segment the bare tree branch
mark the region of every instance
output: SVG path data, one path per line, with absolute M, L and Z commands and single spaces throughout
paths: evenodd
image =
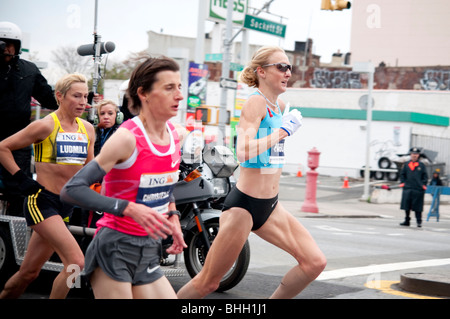
M 86 73 L 90 74 L 89 69 L 93 68 L 92 58 L 88 57 L 81 56 L 77 53 L 77 49 L 74 47 L 69 46 L 65 47 L 60 47 L 52 52 L 53 58 L 52 56 L 52 61 L 55 63 L 67 73 L 72 73 L 77 72 L 82 74 L 86 74 Z

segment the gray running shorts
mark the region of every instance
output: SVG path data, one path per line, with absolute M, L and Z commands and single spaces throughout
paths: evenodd
M 165 275 L 160 268 L 161 239 L 155 240 L 148 236 L 135 236 L 126 234 L 103 226 L 98 232 L 90 244 L 85 255 L 85 266 L 84 271 L 85 275 L 89 277 L 98 266 L 110 277 L 115 280 L 121 282 L 129 282 L 133 285 L 142 285 L 154 282 Z

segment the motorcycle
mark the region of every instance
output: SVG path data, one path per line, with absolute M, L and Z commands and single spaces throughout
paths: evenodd
M 188 247 L 183 252 L 185 267 L 192 278 L 199 273 L 203 266 L 210 247 L 219 231 L 219 219 L 223 206 L 224 199 L 235 184 L 235 180 L 232 175 L 237 166 L 233 153 L 227 147 L 216 145 L 205 150 L 202 163 L 187 163 L 184 159 L 180 165 L 180 177 L 174 188 L 174 194 L 177 208 L 181 213 L 180 225 L 183 231 L 185 241 Z M 231 268 L 222 279 L 217 291 L 227 291 L 239 283 L 246 273 L 250 259 L 250 248 L 247 240 L 237 259 Z M 166 264 L 169 257 L 165 250 L 172 244 L 170 237 L 163 241 L 162 265 Z

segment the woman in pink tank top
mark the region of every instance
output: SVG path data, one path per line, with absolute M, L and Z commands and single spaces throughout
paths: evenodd
M 98 231 L 87 249 L 85 257 L 85 273 L 89 277 L 95 297 L 103 299 L 118 298 L 176 298 L 175 292 L 159 266 L 161 238 L 172 235 L 173 243 L 168 252 L 172 254 L 180 254 L 186 246 L 183 237 L 172 191 L 177 180 L 180 161 L 179 135 L 169 119 L 177 115 L 179 103 L 183 98 L 181 90 L 181 80 L 178 63 L 169 58 L 150 58 L 137 67 L 131 76 L 127 92 L 132 113 L 137 115 L 124 123 L 105 143 L 96 158 L 66 185 L 61 198 L 85 208 L 102 210 L 105 214 L 97 223 Z M 102 195 L 85 190 L 90 181 L 103 177 Z

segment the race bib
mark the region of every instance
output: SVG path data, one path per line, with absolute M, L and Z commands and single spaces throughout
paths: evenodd
M 86 160 L 88 152 L 88 139 L 86 134 L 80 133 L 73 133 L 59 132 L 56 137 L 56 148 L 57 150 L 56 163 L 61 164 L 74 164 L 83 165 Z
M 285 164 L 285 156 L 284 152 L 285 140 L 283 139 L 277 143 L 270 149 L 269 156 L 269 163 L 274 165 L 279 164 Z
M 166 173 L 156 174 L 143 174 L 141 175 L 139 187 L 136 200 L 136 203 L 140 203 L 150 207 L 156 210 L 160 213 L 166 213 L 168 210 L 169 200 L 173 190 L 173 186 L 178 180 L 178 171 Z

